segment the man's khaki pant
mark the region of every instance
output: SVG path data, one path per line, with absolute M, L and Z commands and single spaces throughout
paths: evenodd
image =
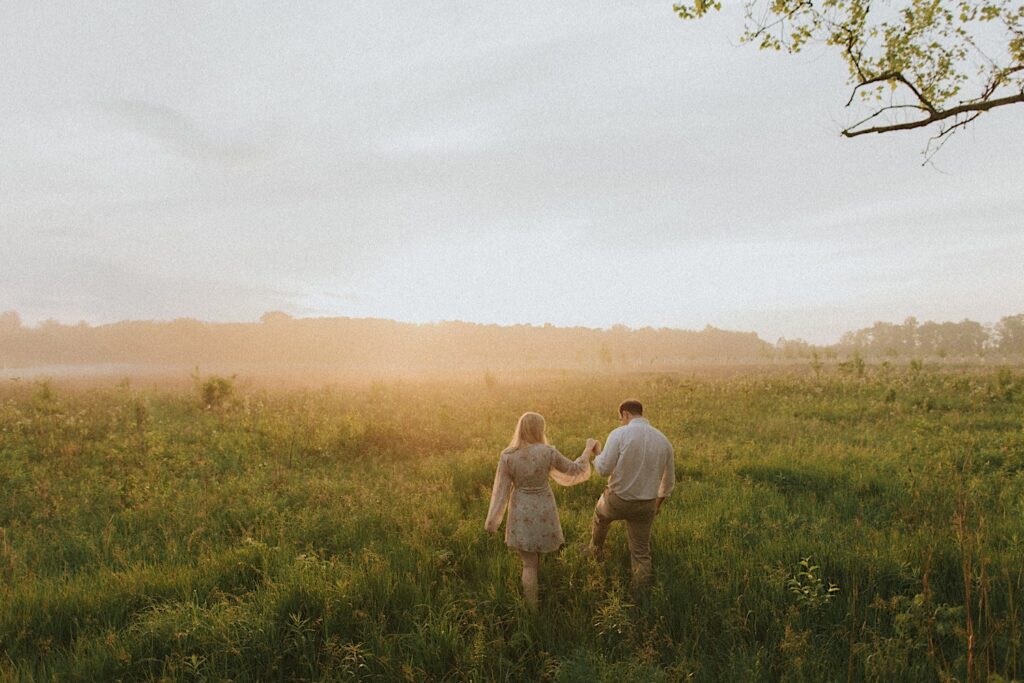
M 625 520 L 627 527 L 627 538 L 631 559 L 633 585 L 643 586 L 650 582 L 652 570 L 650 547 L 650 532 L 657 508 L 656 500 L 631 501 L 623 500 L 606 488 L 595 507 L 592 529 L 591 544 L 599 553 L 603 551 L 603 547 L 611 522 L 617 520 Z

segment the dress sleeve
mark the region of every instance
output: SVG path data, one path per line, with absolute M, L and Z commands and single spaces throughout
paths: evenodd
M 513 484 L 506 456 L 503 454 L 499 461 L 492 489 L 489 511 L 485 523 L 485 530 L 491 533 L 496 532 L 504 516 Z
M 551 465 L 550 474 L 557 483 L 563 486 L 572 486 L 583 482 L 589 479 L 591 474 L 591 468 L 589 454 L 585 451 L 574 461 L 569 460 L 556 449 L 551 448 Z

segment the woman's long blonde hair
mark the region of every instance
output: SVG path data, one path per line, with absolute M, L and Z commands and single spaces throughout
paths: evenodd
M 509 444 L 504 452 L 510 452 L 518 450 L 524 446 L 534 444 L 548 444 L 545 433 L 545 418 L 537 412 L 526 412 L 519 419 Z

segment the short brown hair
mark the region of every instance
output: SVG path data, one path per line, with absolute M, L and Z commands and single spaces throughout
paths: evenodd
M 626 412 L 638 416 L 642 416 L 643 412 L 643 406 L 638 400 L 630 399 L 621 403 L 619 407 L 619 413 Z

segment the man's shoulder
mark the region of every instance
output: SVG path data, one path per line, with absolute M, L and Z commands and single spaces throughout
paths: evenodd
M 670 445 L 672 445 L 670 441 L 664 433 L 652 425 L 648 421 L 645 425 L 645 428 L 650 430 L 652 432 L 658 437 L 663 440 Z
M 647 423 L 648 428 L 650 429 L 656 433 L 664 437 L 664 433 L 660 430 L 649 423 Z
M 613 437 L 620 437 L 627 429 L 629 425 L 623 425 L 613 429 L 609 434 L 608 437 L 610 439 Z

